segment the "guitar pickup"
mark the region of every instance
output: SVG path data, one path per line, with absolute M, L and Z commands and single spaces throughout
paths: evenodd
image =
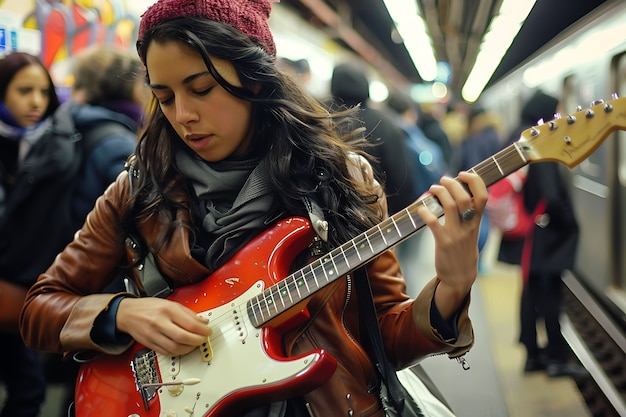
M 209 337 L 207 337 L 207 339 L 199 348 L 202 358 L 204 362 L 210 363 L 213 357 L 213 353 Z

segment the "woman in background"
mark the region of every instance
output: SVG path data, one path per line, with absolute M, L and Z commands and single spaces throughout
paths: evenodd
M 46 382 L 38 354 L 25 346 L 17 330 L 19 310 L 27 288 L 35 282 L 37 275 L 28 273 L 29 269 L 24 267 L 8 250 L 24 237 L 8 232 L 6 226 L 13 221 L 11 207 L 22 191 L 16 185 L 17 179 L 30 161 L 28 157 L 29 150 L 36 146 L 44 131 L 49 127 L 51 116 L 60 105 L 52 79 L 38 58 L 26 53 L 14 52 L 0 59 L 0 269 L 0 355 L 3 359 L 0 363 L 0 378 L 6 387 L 7 395 L 0 417 L 36 417 L 45 398 Z M 31 242 L 33 250 L 28 256 L 37 258 L 35 240 Z M 51 258 L 42 261 L 48 264 L 52 262 Z

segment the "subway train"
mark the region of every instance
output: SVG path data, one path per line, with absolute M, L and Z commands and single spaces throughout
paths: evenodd
M 626 2 L 620 1 L 603 6 L 584 18 L 493 85 L 488 85 L 478 101 L 483 107 L 498 112 L 511 129 L 518 124 L 521 107 L 534 91 L 541 90 L 560 99 L 560 114 L 555 115 L 555 119 L 563 119 L 578 110 L 609 101 L 616 103 L 612 117 L 607 119 L 605 129 L 611 130 L 602 143 L 593 153 L 572 169 L 564 168 L 569 182 L 581 233 L 575 267 L 563 275 L 566 291 L 562 330 L 575 355 L 592 377 L 577 382 L 593 416 L 626 416 L 626 218 L 626 126 L 626 100 L 613 100 L 617 97 L 626 97 Z M 590 130 L 579 133 L 593 139 L 597 133 Z

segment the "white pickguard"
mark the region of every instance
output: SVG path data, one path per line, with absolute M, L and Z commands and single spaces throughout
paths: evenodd
M 209 339 L 213 353 L 212 360 L 208 363 L 204 361 L 200 352 L 196 350 L 182 357 L 168 357 L 157 354 L 162 382 L 182 381 L 193 378 L 202 380 L 198 384 L 172 388 L 164 387 L 160 388 L 158 397 L 161 407 L 161 417 L 186 416 L 203 416 L 211 410 L 219 400 L 237 391 L 261 387 L 287 380 L 304 371 L 320 356 L 317 352 L 304 357 L 286 361 L 277 361 L 270 357 L 263 349 L 262 330 L 252 326 L 247 315 L 246 302 L 263 291 L 263 282 L 259 281 L 230 303 L 198 314 L 208 319 L 213 332 Z

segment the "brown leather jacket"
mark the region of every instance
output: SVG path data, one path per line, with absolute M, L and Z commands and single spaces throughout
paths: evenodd
M 117 266 L 125 261 L 128 253 L 119 224 L 120 209 L 129 192 L 128 176 L 122 173 L 97 202 L 82 228 L 73 240 L 29 291 L 20 320 L 21 331 L 27 345 L 35 349 L 68 353 L 84 350 L 94 350 L 114 355 L 124 352 L 129 346 L 104 346 L 94 343 L 90 334 L 96 318 L 105 311 L 116 294 L 102 294 Z M 308 306 L 311 319 L 284 334 L 283 347 L 288 356 L 322 347 L 338 361 L 337 369 L 326 383 L 304 396 L 313 416 L 384 416 L 375 394 L 367 392 L 375 380 L 374 366 L 360 344 L 358 304 L 352 278 L 349 274 L 311 296 Z M 459 315 L 458 324 L 459 338 L 455 341 L 444 341 L 430 323 L 430 307 L 438 280 L 434 278 L 414 301 L 405 294 L 405 284 L 397 259 L 392 251 L 386 251 L 369 264 L 368 270 L 386 349 L 398 368 L 410 366 L 427 355 L 446 352 L 452 357 L 463 355 L 473 345 L 473 332 L 466 305 Z M 206 278 L 211 272 L 190 255 L 188 229 L 180 227 L 173 235 L 168 244 L 155 254 L 160 270 L 179 286 L 194 283 Z M 149 247 L 153 248 L 156 239 L 166 226 L 155 219 L 139 230 Z M 185 218 L 188 214 L 180 210 L 178 217 Z

